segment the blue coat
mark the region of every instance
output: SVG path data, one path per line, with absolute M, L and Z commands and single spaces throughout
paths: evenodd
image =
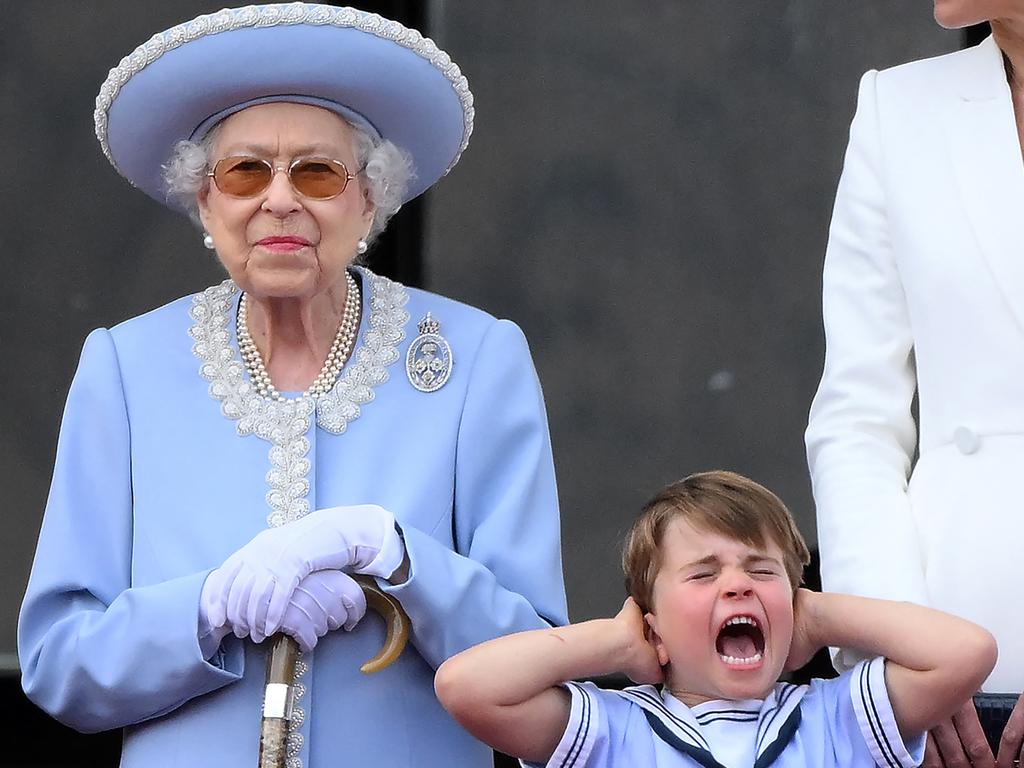
M 299 663 L 299 719 L 290 738 L 291 766 L 490 766 L 490 751 L 456 726 L 433 695 L 433 669 L 452 654 L 491 637 L 566 621 L 553 464 L 542 396 L 525 339 L 515 324 L 361 270 L 364 304 L 357 352 L 315 414 L 292 404 L 271 406 L 252 392 L 238 356 L 233 320 L 239 294 L 230 281 L 88 337 L 66 405 L 48 505 L 18 627 L 24 690 L 34 702 L 61 721 L 83 732 L 125 727 L 122 766 L 256 766 L 266 648 L 229 636 L 208 662 L 197 641 L 198 598 L 207 573 L 261 530 L 322 507 L 375 502 L 392 512 L 402 527 L 411 566 L 408 583 L 384 587 L 401 601 L 412 622 L 411 644 L 393 667 L 369 677 L 358 671 L 383 643 L 383 622 L 370 612 L 352 632 L 331 632 Z M 449 381 L 435 392 L 417 391 L 406 374 L 406 354 L 427 311 L 440 322 L 454 359 Z

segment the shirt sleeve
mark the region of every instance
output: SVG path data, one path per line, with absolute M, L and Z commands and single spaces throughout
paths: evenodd
M 878 72 L 863 75 L 831 224 L 823 272 L 823 313 L 826 347 L 823 375 L 812 405 L 805 439 L 817 515 L 824 590 L 927 604 L 923 565 L 906 487 L 917 437 L 911 407 L 916 385 L 912 354 L 913 341 L 907 303 L 889 228 L 878 98 Z M 856 657 L 846 660 L 837 656 L 838 668 L 848 668 Z
M 504 634 L 565 623 L 567 618 L 560 552 L 560 528 L 553 460 L 542 394 L 524 335 L 514 323 L 498 320 L 489 328 L 472 363 L 458 436 L 453 519 L 455 551 L 428 534 L 411 527 L 402 527 L 410 564 L 410 578 L 401 585 L 380 584 L 400 600 L 412 623 L 412 641 L 424 658 L 436 668 L 445 659 L 473 645 Z
M 61 722 L 81 731 L 92 732 L 124 726 L 166 713 L 194 697 L 213 691 L 242 676 L 242 646 L 231 637 L 205 661 L 198 639 L 198 604 L 206 571 L 150 585 L 133 586 L 131 576 L 133 521 L 130 430 L 115 346 L 108 330 L 95 330 L 87 340 L 68 397 L 60 432 L 52 482 L 29 583 L 19 619 L 18 642 L 23 688 L 30 699 Z
M 835 766 L 863 765 L 872 763 L 880 768 L 913 768 L 923 761 L 926 733 L 905 742 L 899 731 L 885 683 L 885 658 L 878 657 L 858 664 L 836 679 L 816 682 L 822 689 L 827 728 L 831 736 L 830 742 L 835 754 Z
M 602 766 L 620 766 L 632 764 L 634 760 L 640 759 L 640 764 L 647 765 L 646 755 L 636 754 L 637 745 L 629 743 L 631 724 L 636 717 L 644 721 L 641 731 L 649 736 L 650 731 L 639 708 L 613 692 L 603 690 L 592 683 L 568 682 L 562 685 L 571 695 L 571 704 L 569 720 L 561 739 L 552 755 L 545 764 L 521 763 L 529 768 L 598 768 Z

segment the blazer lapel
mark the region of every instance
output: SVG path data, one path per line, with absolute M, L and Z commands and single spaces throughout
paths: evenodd
M 1001 54 L 992 37 L 980 45 L 963 53 L 960 64 L 949 84 L 952 88 L 944 123 L 954 174 L 965 211 L 984 259 L 1008 302 L 1020 328 L 1024 332 L 1024 167 L 1009 88 L 1005 76 Z

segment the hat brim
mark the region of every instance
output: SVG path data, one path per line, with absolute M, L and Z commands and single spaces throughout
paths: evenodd
M 272 101 L 327 102 L 341 105 L 340 113 L 361 117 L 378 134 L 411 154 L 415 173 L 403 201 L 421 194 L 455 165 L 472 131 L 472 97 L 458 67 L 428 39 L 396 23 L 360 11 L 294 3 L 289 5 L 227 10 L 178 26 L 153 38 L 115 68 L 97 99 L 97 134 L 113 166 L 135 186 L 163 204 L 179 208 L 179 203 L 165 194 L 162 170 L 178 140 L 196 138 L 196 131 L 213 117 L 248 103 Z M 278 23 L 268 24 L 265 9 L 273 9 Z M 288 20 L 280 22 L 282 9 L 293 13 Z M 189 39 L 173 44 L 185 34 Z

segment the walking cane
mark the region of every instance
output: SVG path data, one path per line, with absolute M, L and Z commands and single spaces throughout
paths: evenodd
M 293 695 L 293 683 L 298 650 L 297 642 L 289 635 L 279 634 L 274 637 L 268 657 L 267 677 L 260 737 L 259 768 L 286 768 L 288 726 L 292 715 Z M 400 655 L 408 640 L 410 621 L 398 600 L 381 590 L 371 577 L 357 575 L 353 577 L 361 587 L 367 599 L 367 607 L 374 610 L 386 621 L 386 640 L 379 653 L 360 667 L 364 675 L 379 672 L 392 664 Z

